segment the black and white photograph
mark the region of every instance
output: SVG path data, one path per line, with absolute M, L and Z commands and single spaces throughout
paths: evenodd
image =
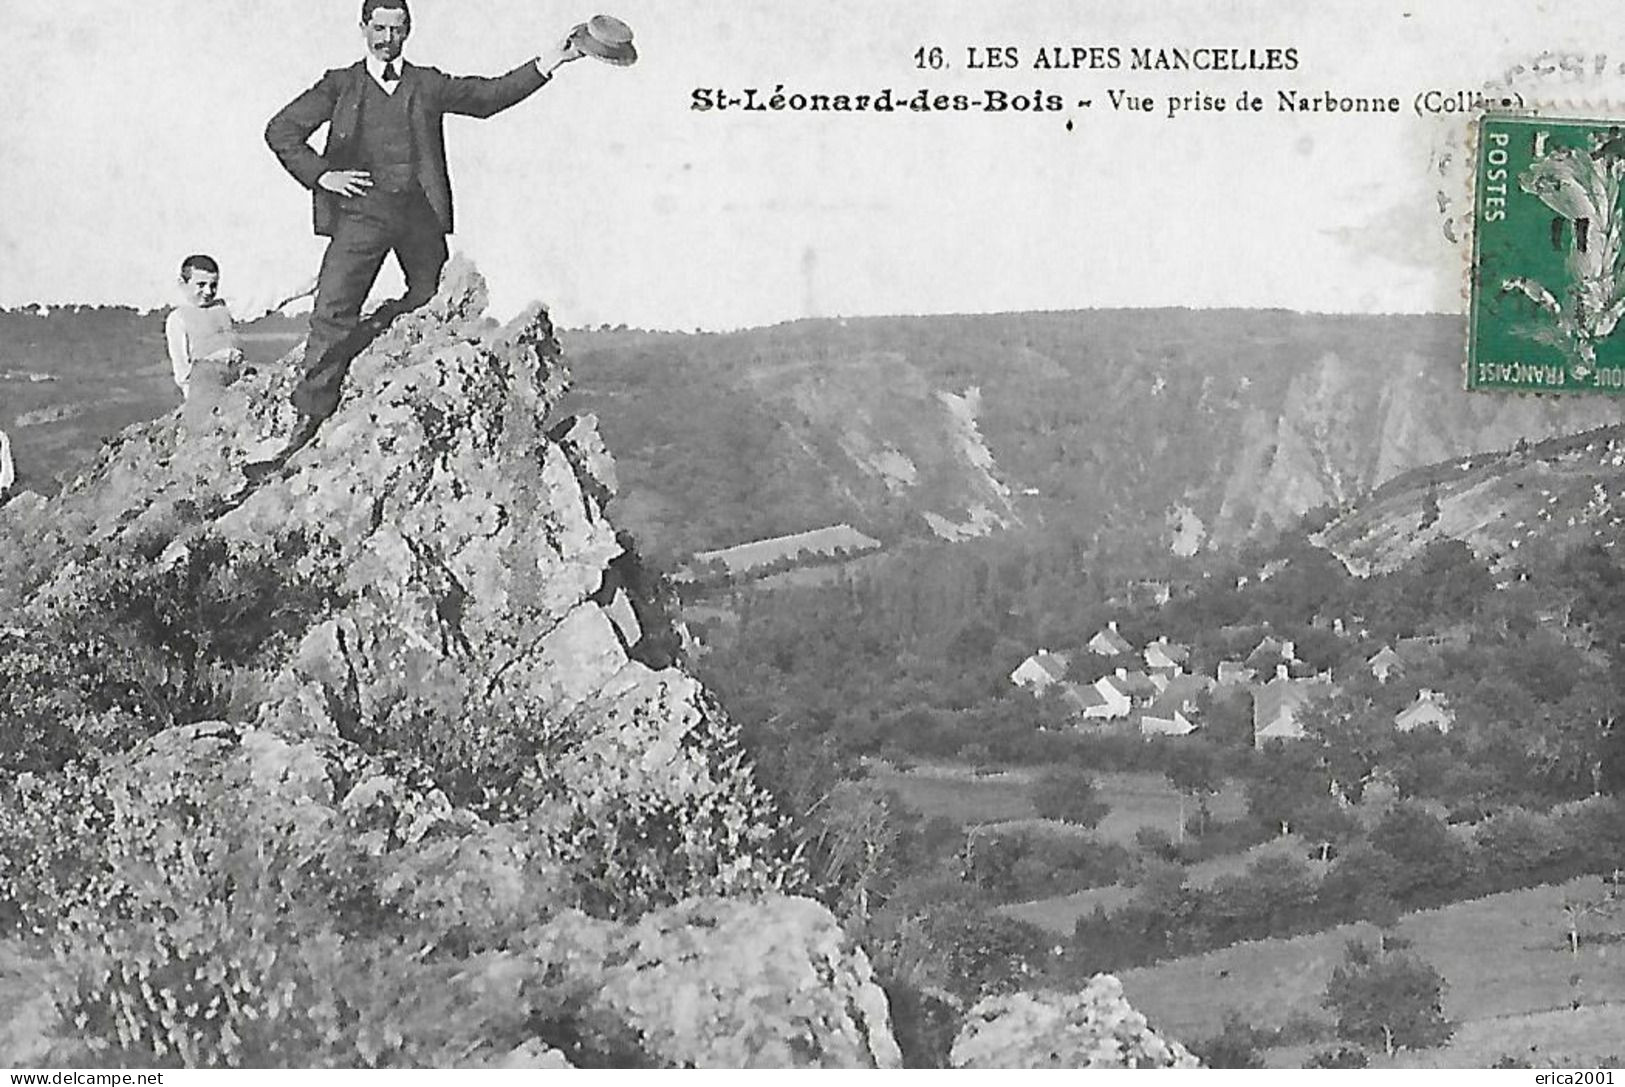
M 1359 1069 L 1416 1083 L 1445 1069 L 1517 1070 L 1535 1085 L 1608 1084 L 1625 1059 L 1625 103 L 1625 49 L 1601 0 L 1174 0 L 1149 6 L 1089 0 L 619 0 L 605 9 L 546 0 L 7 0 L 0 8 L 0 1062 L 13 1084 L 155 1084 L 183 1070 L 952 1069 Z

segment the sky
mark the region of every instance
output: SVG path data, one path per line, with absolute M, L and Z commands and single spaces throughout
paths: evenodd
M 633 26 L 641 59 L 627 69 L 580 59 L 526 102 L 489 120 L 446 119 L 459 231 L 451 241 L 486 273 L 499 316 L 540 299 L 564 326 L 731 329 L 803 317 L 1185 305 L 1263 307 L 1335 312 L 1456 312 L 1464 305 L 1465 116 L 1414 112 L 1418 93 L 1493 90 L 1588 115 L 1625 100 L 1625 48 L 1594 32 L 1617 14 L 1607 2 L 1509 0 L 1176 0 L 1155 5 L 1046 0 L 959 2 L 617 0 L 609 11 Z M 72 302 L 167 305 L 181 256 L 203 250 L 221 260 L 227 295 L 257 296 L 310 278 L 323 250 L 310 228 L 309 197 L 263 145 L 265 120 L 328 69 L 359 59 L 358 0 L 0 0 L 0 306 Z M 595 12 L 556 0 L 416 0 L 406 59 L 457 74 L 501 74 Z M 696 88 L 757 89 L 762 98 L 800 92 L 1056 96 L 1060 110 L 846 112 L 694 110 Z M 1293 71 L 1130 71 L 1130 48 L 1296 49 Z M 1397 115 L 1284 114 L 1274 109 L 1277 90 L 1401 99 Z M 1033 69 L 1039 50 L 1118 46 L 1117 70 Z M 1195 93 L 1226 100 L 1228 109 L 1166 117 L 1167 98 Z M 1149 113 L 1111 108 L 1111 91 L 1154 99 Z M 1017 67 L 971 69 L 971 46 L 981 62 L 1014 49 Z M 941 47 L 944 69 L 919 68 L 917 50 Z M 1264 100 L 1258 113 L 1233 108 L 1243 91 Z M 399 288 L 392 261 L 379 291 Z

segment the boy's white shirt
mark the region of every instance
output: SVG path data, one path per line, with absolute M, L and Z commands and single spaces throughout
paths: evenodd
M 171 311 L 166 320 L 165 326 L 166 342 L 175 382 L 181 391 L 184 397 L 189 395 L 189 378 L 193 366 L 184 321 L 178 308 Z
M 290 296 L 277 297 L 271 292 L 262 291 L 235 301 L 221 299 L 234 324 L 247 323 L 274 312 L 296 299 L 308 295 L 315 288 L 313 280 L 300 286 L 300 291 Z M 175 382 L 185 397 L 189 392 L 189 379 L 193 366 L 185 325 L 178 308 L 171 311 L 166 319 L 165 330 L 166 342 Z M 192 305 L 191 301 L 183 297 L 180 305 Z

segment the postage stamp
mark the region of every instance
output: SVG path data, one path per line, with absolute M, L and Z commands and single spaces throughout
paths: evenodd
M 1618 326 L 1625 313 L 1625 222 L 1620 202 L 1625 168 L 1625 120 L 1571 119 L 1489 113 L 1480 120 L 1477 146 L 1466 382 L 1469 389 L 1625 394 L 1625 335 Z

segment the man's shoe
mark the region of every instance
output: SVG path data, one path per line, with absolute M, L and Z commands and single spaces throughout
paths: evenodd
M 292 455 L 309 444 L 316 434 L 326 417 L 301 412 L 298 423 L 288 443 L 284 448 L 267 460 L 245 464 L 242 470 L 245 477 L 251 484 L 257 484 L 281 472 Z
M 289 444 L 279 456 L 284 461 L 297 451 L 305 446 L 313 439 L 321 424 L 328 417 L 324 415 L 309 414 L 301 412 L 300 419 Z

